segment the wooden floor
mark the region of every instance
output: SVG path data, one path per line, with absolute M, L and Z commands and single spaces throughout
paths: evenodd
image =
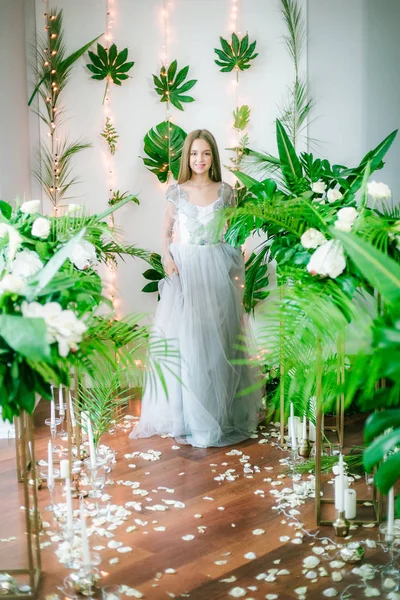
M 329 574 L 314 583 L 306 580 L 302 571 L 302 558 L 312 555 L 312 545 L 321 546 L 321 542 L 301 534 L 301 530 L 296 530 L 294 518 L 286 518 L 275 509 L 277 502 L 272 492 L 292 486 L 280 462 L 287 454 L 272 444 L 276 439 L 260 432 L 259 436 L 234 447 L 201 449 L 176 444 L 174 439 L 156 437 L 144 440 L 128 440 L 127 430 L 118 430 L 112 435 L 107 435 L 103 441 L 118 451 L 117 460 L 104 492 L 113 497 L 110 502 L 126 507 L 130 513 L 122 525 L 108 529 L 109 539 L 95 532 L 90 537 L 91 547 L 101 546 L 103 585 L 117 584 L 129 586 L 140 592 L 130 596 L 153 600 L 188 597 L 194 600 L 244 598 L 248 600 L 266 598 L 290 599 L 299 597 L 294 589 L 307 586 L 306 599 L 324 599 L 323 590 L 334 586 L 339 592 L 355 579 L 350 566 L 340 569 L 330 567 L 330 561 L 337 558 L 337 551 L 329 551 L 330 560 L 321 558 L 321 564 Z M 13 442 L 0 440 L 0 507 L 1 513 L 0 570 L 24 562 L 23 539 L 23 522 L 19 508 L 22 502 L 16 482 Z M 50 513 L 43 510 L 50 500 L 45 484 L 38 494 L 42 518 L 51 525 L 42 536 L 42 553 L 43 573 L 40 600 L 55 592 L 64 597 L 57 589 L 69 571 L 60 565 L 55 554 L 59 542 L 50 543 L 49 531 L 57 532 Z M 301 513 L 298 518 L 310 532 L 317 533 L 314 518 L 314 501 L 310 498 L 299 509 Z M 47 428 L 37 427 L 36 432 L 36 459 L 46 458 Z M 359 527 L 351 539 L 378 539 L 378 530 Z M 365 561 L 375 564 L 387 561 L 385 556 L 379 549 L 368 549 Z M 125 458 L 126 453 L 160 451 L 159 461 L 148 461 L 141 457 Z M 264 581 L 269 569 L 287 569 L 290 574 L 277 576 L 275 581 Z M 353 420 L 347 439 L 360 437 L 360 423 Z M 107 545 L 120 542 L 133 550 L 123 553 Z M 331 571 L 341 571 L 344 579 L 336 584 L 331 580 Z M 321 536 L 333 537 L 332 527 L 319 528 Z M 217 480 L 230 469 L 235 481 Z M 364 598 L 363 590 L 355 590 L 351 598 Z M 130 414 L 138 413 L 139 405 L 131 405 Z M 150 509 L 161 505 L 168 508 L 163 511 Z M 295 532 L 302 543 L 294 545 Z M 264 433 L 276 430 L 268 426 Z M 111 523 L 103 524 L 106 531 Z M 164 501 L 178 501 L 176 505 Z M 232 453 L 233 448 L 241 453 Z

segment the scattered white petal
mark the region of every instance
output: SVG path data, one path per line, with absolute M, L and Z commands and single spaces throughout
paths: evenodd
M 330 567 L 334 569 L 339 569 L 344 567 L 345 566 L 345 562 L 336 560 L 330 562 Z
M 368 587 L 364 590 L 364 595 L 367 597 L 377 597 L 381 595 L 381 593 L 379 589 L 378 588 Z
M 289 541 L 290 539 L 290 537 L 288 536 L 281 536 L 279 539 L 279 541 L 284 543 Z
M 232 588 L 229 592 L 229 595 L 236 598 L 240 598 L 245 596 L 246 594 L 246 590 L 240 587 L 234 587 L 236 588 Z
M 311 570 L 306 573 L 305 576 L 308 579 L 312 579 L 312 580 L 317 578 L 318 576 L 317 572 Z
M 218 567 L 219 566 L 227 564 L 228 561 L 226 560 L 220 560 L 218 561 L 214 561 L 214 565 L 215 563 Z
M 294 590 L 296 594 L 301 595 L 305 595 L 307 591 L 307 587 L 305 586 L 297 588 Z
M 274 600 L 278 599 L 278 595 L 276 594 L 268 594 L 265 596 L 266 600 Z
M 312 550 L 315 554 L 320 555 L 324 553 L 325 552 L 325 548 L 318 546 L 316 546 L 312 548 Z
M 165 573 L 168 574 L 175 574 L 176 572 L 176 570 L 172 568 L 167 568 L 166 570 L 165 568 Z
M 118 548 L 117 551 L 121 553 L 127 553 L 132 551 L 132 548 L 128 546 L 123 546 L 125 547 Z
M 202 518 L 202 515 L 198 513 L 194 515 L 194 518 L 198 519 Z
M 313 569 L 318 565 L 320 564 L 320 559 L 315 556 L 309 556 L 303 559 L 303 567 L 309 569 Z
M 191 534 L 187 534 L 189 535 L 182 536 L 182 539 L 185 541 L 191 541 L 196 538 L 195 537 L 195 536 Z
M 373 523 L 366 523 L 362 525 L 365 528 L 374 528 L 375 526 L 375 524 Z M 370 589 L 375 589 L 373 588 L 372 588 Z
M 290 575 L 290 571 L 289 571 L 286 569 L 282 569 L 277 572 L 278 577 L 279 576 L 286 575 Z
M 252 531 L 253 535 L 258 535 L 256 536 L 262 535 L 266 532 L 265 531 L 264 529 L 256 529 Z
M 154 531 L 158 531 L 162 532 L 166 531 L 166 527 L 164 526 L 156 526 L 158 527 L 154 527 Z
M 231 577 L 219 580 L 220 582 L 225 583 L 232 583 L 236 581 L 237 580 L 236 576 L 232 575 Z
M 244 553 L 244 558 L 249 559 L 247 560 L 252 560 L 256 559 L 256 554 L 253 552 L 249 552 L 245 554 Z
M 334 597 L 338 595 L 338 593 L 336 589 L 334 588 L 328 588 L 323 591 L 323 595 L 326 597 Z
M 332 580 L 336 582 L 342 581 L 343 577 L 340 571 L 333 571 L 331 574 Z
M 119 563 L 119 558 L 115 557 L 116 558 L 112 558 L 109 560 L 109 564 L 111 565 Z
M 116 549 L 122 546 L 124 544 L 121 542 L 119 542 L 115 540 L 112 540 L 108 543 L 108 547 L 112 549 Z
M 180 449 L 180 446 L 174 445 L 172 446 L 172 450 L 176 450 Z

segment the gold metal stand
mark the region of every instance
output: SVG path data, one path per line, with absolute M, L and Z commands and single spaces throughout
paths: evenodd
M 17 478 L 23 485 L 25 518 L 26 534 L 26 543 L 28 562 L 28 567 L 20 569 L 0 569 L 0 574 L 7 574 L 15 578 L 18 582 L 18 576 L 25 576 L 24 581 L 28 576 L 30 591 L 21 591 L 16 594 L 12 593 L 3 596 L 8 599 L 35 599 L 37 596 L 41 573 L 40 543 L 39 539 L 40 525 L 40 517 L 38 509 L 37 489 L 36 485 L 29 486 L 29 479 L 36 481 L 37 477 L 34 447 L 33 422 L 32 416 L 22 412 L 19 417 L 15 418 Z M 30 464 L 30 474 L 27 468 Z

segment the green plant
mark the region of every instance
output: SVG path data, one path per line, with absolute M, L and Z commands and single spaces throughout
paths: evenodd
M 110 206 L 112 206 L 129 197 L 134 202 L 139 205 L 140 203 L 139 199 L 135 196 L 131 195 L 128 191 L 122 193 L 118 190 L 114 190 L 113 193 L 112 197 L 110 198 L 108 202 Z
M 63 18 L 62 10 L 58 11 L 52 9 L 46 16 L 46 34 L 38 37 L 31 64 L 37 82 L 29 100 L 28 105 L 32 104 L 34 98 L 38 95 L 40 100 L 36 113 L 48 128 L 48 135 L 36 151 L 33 174 L 56 209 L 61 199 L 65 197 L 71 186 L 78 181 L 72 175 L 72 157 L 82 150 L 91 146 L 83 140 L 70 143 L 60 130 L 65 111 L 62 105 L 62 93 L 66 86 L 74 63 L 79 59 L 98 38 L 96 38 L 71 54 L 67 55 L 64 41 Z
M 111 155 L 115 155 L 117 141 L 119 136 L 114 126 L 111 122 L 110 117 L 106 117 L 106 121 L 103 130 L 100 135 L 106 140 Z
M 219 59 L 214 61 L 217 65 L 221 67 L 220 72 L 230 72 L 235 69 L 238 78 L 238 72 L 249 69 L 251 65 L 250 62 L 256 58 L 259 54 L 254 52 L 256 47 L 256 40 L 249 45 L 249 37 L 247 33 L 240 41 L 236 33 L 232 33 L 232 40 L 229 42 L 220 36 L 220 41 L 222 49 L 223 50 L 215 48 L 214 50 Z
M 179 172 L 181 153 L 186 134 L 181 128 L 169 121 L 163 121 L 154 128 L 149 130 L 144 139 L 144 151 L 149 156 L 142 159 L 147 168 L 156 175 L 160 182 L 165 183 L 171 174 L 177 180 Z
M 234 123 L 233 124 L 233 128 L 240 131 L 244 130 L 248 126 L 250 118 L 250 109 L 247 105 L 243 105 L 236 108 L 233 112 Z
M 189 70 L 189 65 L 177 72 L 177 61 L 173 60 L 167 70 L 164 64 L 161 68 L 159 76 L 153 75 L 153 79 L 155 86 L 155 90 L 159 96 L 161 96 L 160 102 L 171 102 L 174 106 L 180 110 L 184 110 L 182 104 L 183 103 L 189 103 L 194 101 L 193 97 L 187 95 L 186 92 L 193 88 L 197 81 L 198 80 L 190 80 L 184 83 Z
M 100 80 L 106 79 L 106 86 L 102 104 L 104 104 L 110 82 L 112 82 L 116 85 L 121 86 L 123 81 L 129 78 L 128 73 L 135 64 L 133 61 L 127 61 L 128 53 L 127 47 L 118 53 L 117 46 L 113 43 L 108 49 L 97 43 L 97 54 L 92 51 L 87 52 L 92 63 L 86 65 L 89 70 L 92 74 L 91 79 Z

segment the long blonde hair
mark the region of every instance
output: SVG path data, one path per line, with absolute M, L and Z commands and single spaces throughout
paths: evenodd
M 209 144 L 212 155 L 212 164 L 209 173 L 211 181 L 220 182 L 222 181 L 220 161 L 219 153 L 216 141 L 212 133 L 205 129 L 197 129 L 188 134 L 183 145 L 178 178 L 178 183 L 180 184 L 184 183 L 190 179 L 192 174 L 192 171 L 189 165 L 191 147 L 194 140 L 199 139 L 203 139 Z

